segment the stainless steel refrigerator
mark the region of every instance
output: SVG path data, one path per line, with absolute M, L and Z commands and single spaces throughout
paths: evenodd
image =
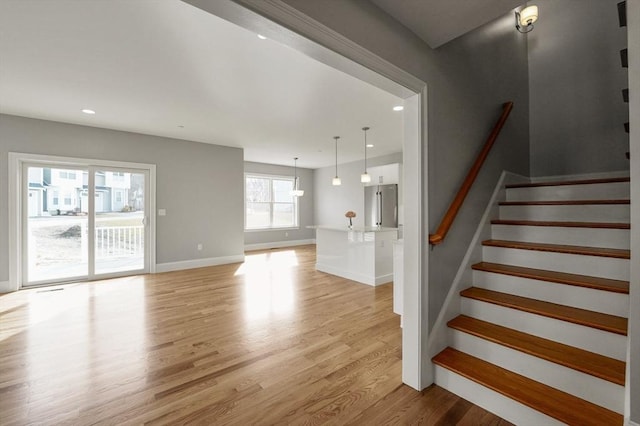
M 398 223 L 398 184 L 388 184 L 384 185 L 369 186 L 364 188 L 365 194 L 365 226 L 397 227 Z

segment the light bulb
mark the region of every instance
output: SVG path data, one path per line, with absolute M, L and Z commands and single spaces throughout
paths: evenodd
M 336 186 L 340 186 L 341 184 L 341 179 L 337 176 L 332 179 L 332 185 Z
M 361 183 L 367 183 L 371 182 L 371 177 L 368 173 L 364 172 L 366 173 L 361 174 Z

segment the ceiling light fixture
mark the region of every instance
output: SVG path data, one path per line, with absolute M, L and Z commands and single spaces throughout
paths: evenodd
M 304 190 L 300 190 L 298 186 L 299 184 L 299 180 L 297 176 L 297 163 L 298 157 L 294 157 L 294 187 L 292 191 L 290 191 L 290 195 L 294 196 L 295 197 L 300 197 L 304 195 Z
M 257 34 L 257 37 L 262 40 L 266 40 L 268 38 L 260 34 Z
M 341 184 L 341 180 L 338 176 L 338 140 L 341 136 L 334 136 L 335 142 L 335 176 L 332 180 L 332 185 L 335 186 L 340 186 Z
M 527 33 L 533 30 L 533 23 L 537 21 L 538 17 L 538 7 L 534 5 L 526 7 L 519 12 L 515 12 L 516 24 L 516 28 L 519 32 L 523 33 Z
M 375 146 L 372 144 L 367 144 L 366 147 L 368 148 L 372 148 Z
M 393 107 L 393 111 L 401 111 L 405 108 L 404 107 L 399 105 L 400 106 L 395 106 Z
M 367 131 L 371 128 L 367 127 L 363 127 L 362 129 L 364 132 L 364 172 L 361 176 L 361 183 L 367 183 L 371 182 L 371 176 L 368 174 L 367 169 Z
M 86 114 L 93 115 L 97 113 L 93 110 L 89 109 L 82 109 L 81 111 Z

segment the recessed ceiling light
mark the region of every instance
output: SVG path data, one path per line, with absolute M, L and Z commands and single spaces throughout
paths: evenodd
M 393 109 L 395 111 L 401 111 L 405 108 L 402 106 L 394 106 Z
M 179 125 L 176 127 L 180 128 L 184 128 L 186 126 L 182 125 Z
M 367 148 L 371 148 L 375 146 L 372 144 L 367 144 L 366 146 Z
M 260 34 L 258 34 L 257 37 L 262 40 L 266 40 L 268 38 Z
M 81 111 L 86 114 L 93 115 L 97 113 L 93 110 L 89 109 L 82 109 Z

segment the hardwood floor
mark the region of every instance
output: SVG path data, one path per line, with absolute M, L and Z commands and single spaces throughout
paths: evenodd
M 419 393 L 401 383 L 401 333 L 398 316 L 392 313 L 392 285 L 374 288 L 315 271 L 315 246 L 247 253 L 246 263 L 29 290 L 0 296 L 0 425 L 45 424 L 217 424 L 352 424 L 505 425 L 509 423 L 434 385 Z

